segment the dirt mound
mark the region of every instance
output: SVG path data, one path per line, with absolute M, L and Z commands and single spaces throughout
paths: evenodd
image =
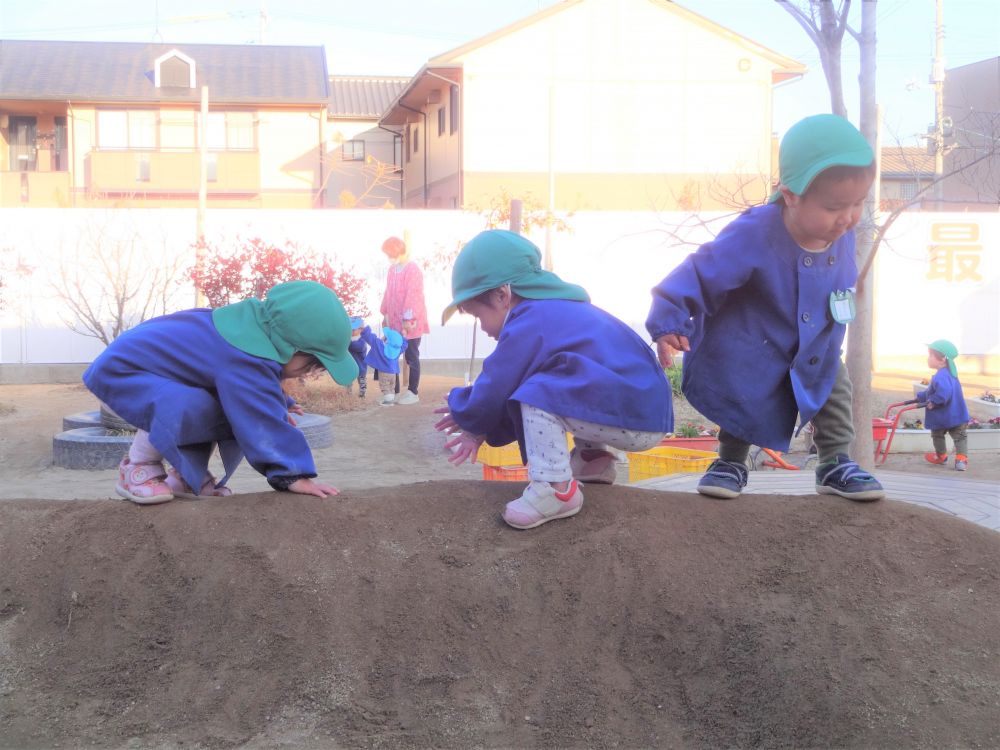
M 518 486 L 452 480 L 349 493 L 328 501 L 272 493 L 144 508 L 116 501 L 0 501 L 0 747 L 29 747 L 648 747 L 994 747 L 1000 744 L 1000 534 L 919 507 L 888 501 L 867 507 L 832 498 L 750 496 L 731 503 L 623 487 L 591 488 L 580 516 L 521 533 L 505 528 L 497 514 Z

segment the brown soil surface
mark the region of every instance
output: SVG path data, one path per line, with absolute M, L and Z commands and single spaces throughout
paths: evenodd
M 934 511 L 891 500 L 867 506 L 829 497 L 748 496 L 734 502 L 624 487 L 590 487 L 580 515 L 523 533 L 505 528 L 498 514 L 520 485 L 477 481 L 479 466 L 452 468 L 445 462 L 431 412 L 451 382 L 430 377 L 416 407 L 367 407 L 335 415 L 336 446 L 316 452 L 322 478 L 343 488 L 340 497 L 324 500 L 271 492 L 245 468 L 238 473 L 234 498 L 141 507 L 110 499 L 115 471 L 77 472 L 51 468 L 51 439 L 62 415 L 95 408 L 87 392 L 75 386 L 0 386 L 0 435 L 0 493 L 10 500 L 0 502 L 0 748 L 656 747 L 1000 747 L 1000 535 Z

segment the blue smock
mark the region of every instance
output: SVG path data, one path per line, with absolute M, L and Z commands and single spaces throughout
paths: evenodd
M 370 326 L 365 326 L 360 338 L 370 346 L 369 350 L 363 361 L 364 365 L 376 370 L 381 373 L 397 374 L 400 372 L 399 355 L 406 351 L 407 342 L 404 338 L 400 351 L 395 358 L 387 357 L 385 353 L 386 342 L 372 332 Z
M 288 422 L 288 407 L 295 402 L 282 391 L 282 366 L 277 362 L 248 354 L 228 343 L 216 330 L 209 309 L 192 309 L 148 320 L 117 337 L 83 373 L 83 381 L 95 395 L 129 423 L 149 433 L 150 442 L 178 470 L 190 487 L 201 487 L 214 443 L 218 443 L 226 474 L 220 482 L 228 480 L 244 456 L 255 470 L 267 477 L 316 477 L 312 454 L 303 433 Z
M 687 336 L 692 350 L 683 359 L 682 389 L 690 404 L 700 413 L 743 441 L 783 451 L 788 449 L 798 413 L 803 424 L 811 420 L 828 399 L 838 372 L 846 325 L 834 321 L 830 309 L 830 293 L 854 288 L 857 279 L 854 232 L 847 232 L 822 252 L 808 252 L 799 246 L 785 228 L 779 203 L 749 209 L 727 226 L 716 239 L 701 246 L 652 290 L 653 300 L 646 326 L 653 340 L 671 333 Z
M 968 422 L 970 417 L 960 381 L 952 375 L 947 366 L 938 370 L 933 376 L 928 388 L 915 394 L 918 401 L 921 405 L 934 404 L 934 409 L 926 408 L 924 421 L 925 427 L 932 430 L 953 428 Z
M 523 300 L 511 309 L 501 331 L 494 352 L 483 361 L 482 372 L 471 386 L 452 389 L 447 398 L 451 417 L 466 432 L 485 436 L 487 444 L 499 447 L 517 439 L 521 447 L 522 457 L 526 461 L 520 405 L 521 401 L 553 414 L 631 430 L 666 433 L 673 429 L 672 397 L 670 386 L 649 345 L 622 321 L 587 302 L 555 299 Z

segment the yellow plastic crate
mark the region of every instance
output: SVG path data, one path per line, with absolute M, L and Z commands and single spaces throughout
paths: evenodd
M 479 447 L 477 461 L 482 464 L 495 467 L 523 466 L 518 442 L 513 442 L 500 447 L 490 446 L 484 443 Z M 567 445 L 571 450 L 574 444 L 572 434 L 567 434 Z
M 718 456 L 716 452 L 681 448 L 660 446 L 643 452 L 627 452 L 629 468 L 629 483 L 675 473 L 703 473 Z
M 482 464 L 495 467 L 512 466 L 521 466 L 522 462 L 518 442 L 513 442 L 506 445 L 499 447 L 490 446 L 484 443 L 479 447 L 477 461 Z

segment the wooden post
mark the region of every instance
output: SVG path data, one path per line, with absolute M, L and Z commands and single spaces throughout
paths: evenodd
M 512 199 L 510 203 L 510 220 L 509 227 L 510 231 L 519 234 L 522 232 L 522 222 L 523 202 L 519 199 Z

